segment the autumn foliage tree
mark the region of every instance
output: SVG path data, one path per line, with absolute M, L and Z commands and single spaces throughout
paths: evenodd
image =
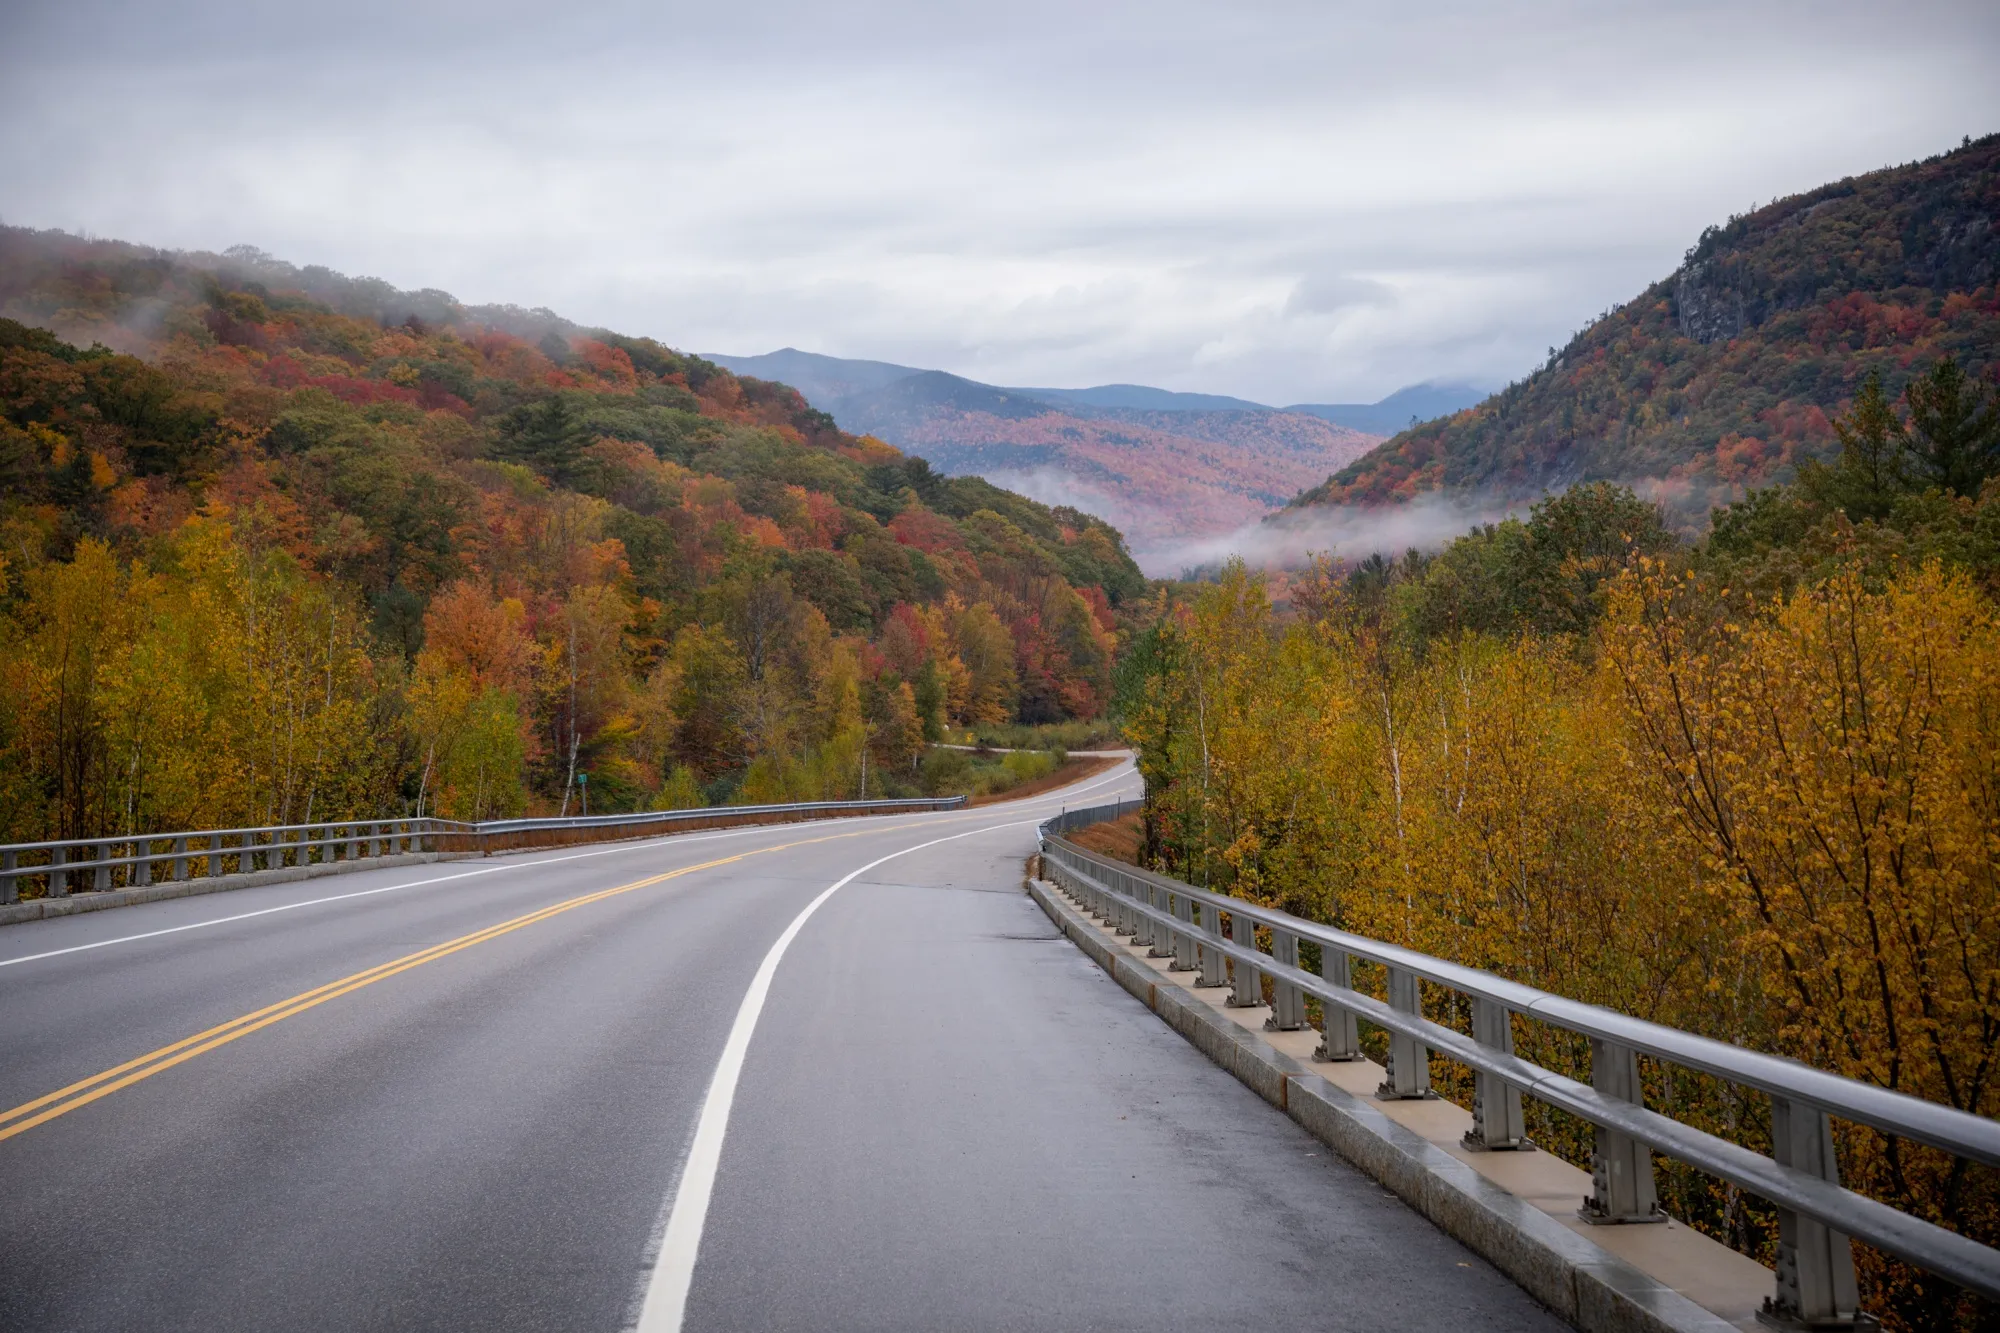
M 1274 606 L 1266 579 L 1238 566 L 1162 613 L 1120 669 L 1120 708 L 1148 784 L 1143 858 L 1197 882 L 1611 1007 L 1983 1115 L 2000 1114 L 2000 873 L 2000 618 L 1996 618 L 2000 484 L 1969 498 L 1928 483 L 1914 453 L 1917 393 L 1902 408 L 1871 390 L 1837 423 L 1850 451 L 1841 465 L 1721 515 L 1707 543 L 1686 547 L 1630 492 L 1582 486 L 1436 553 L 1319 567 L 1285 581 L 1289 607 Z M 2000 1241 L 2000 1181 L 1981 1167 L 1852 1125 L 1840 1127 L 1841 1175 L 1848 1185 L 1990 1244 Z M 1660 1063 L 1646 1066 L 1647 1100 L 1702 1128 L 1769 1152 L 1766 1099 Z M 1771 1211 L 1739 1191 L 1662 1161 L 1658 1185 L 1671 1213 L 1768 1262 L 1775 1239 Z M 1901 1328 L 1980 1327 L 1993 1313 L 1948 1285 L 1863 1247 L 1869 1307 Z M 1528 1023 L 1516 1039 L 1530 1059 L 1587 1077 L 1588 1046 Z M 1530 1130 L 1541 1145 L 1586 1162 L 1586 1127 L 1535 1107 Z M 1433 1075 L 1448 1095 L 1470 1097 L 1462 1071 L 1439 1061 Z M 1438 992 L 1430 1016 L 1467 1028 L 1463 1004 Z M 1871 466 L 1875 446 L 1909 451 L 1893 472 Z
M 945 478 L 875 439 L 845 435 L 785 386 L 745 379 L 653 343 L 509 308 L 471 312 L 446 298 L 284 265 L 256 252 L 166 257 L 119 244 L 0 227 L 0 613 L 0 836 L 17 839 L 413 813 L 467 819 L 576 809 L 587 782 L 592 811 L 729 800 L 822 798 L 918 791 L 954 777 L 915 761 L 948 727 L 1097 717 L 1104 709 L 1120 609 L 1143 584 L 1115 531 L 1072 510 L 1052 510 L 974 478 Z

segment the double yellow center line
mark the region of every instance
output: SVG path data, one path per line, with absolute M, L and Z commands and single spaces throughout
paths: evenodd
M 754 855 L 876 831 L 871 829 L 750 849 L 734 855 L 681 868 L 589 894 L 578 896 L 390 961 L 293 996 L 125 1062 L 90 1077 L 0 1113 L 0 1140 L 5 1140 L 242 1037 L 341 996 L 435 960 L 583 906 L 697 872 L 737 862 Z

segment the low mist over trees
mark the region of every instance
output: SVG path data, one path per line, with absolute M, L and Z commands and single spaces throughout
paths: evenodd
M 11 228 L 0 235 L 0 301 L 73 337 L 0 319 L 0 838 L 13 840 L 403 812 L 475 818 L 576 808 L 587 776 L 591 809 L 835 797 L 1004 782 L 1003 770 L 923 763 L 945 727 L 1097 718 L 1106 705 L 1119 618 L 1144 587 L 1116 532 L 1078 511 L 1047 508 L 972 478 L 947 479 L 877 440 L 843 434 L 784 386 L 744 379 L 646 340 L 577 329 L 544 312 L 466 311 L 442 293 L 408 294 L 247 254 L 203 259 Z

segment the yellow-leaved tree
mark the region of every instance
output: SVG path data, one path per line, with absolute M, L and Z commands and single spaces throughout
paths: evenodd
M 1967 578 L 1930 563 L 1872 588 L 1851 568 L 1776 605 L 1735 605 L 1697 578 L 1649 567 L 1620 585 L 1612 599 L 1605 654 L 1625 698 L 1632 751 L 1656 799 L 1673 814 L 1706 861 L 1710 908 L 1734 921 L 1771 1011 L 1767 1040 L 1778 1050 L 1830 1070 L 1989 1117 L 2000 1111 L 1995 1064 L 2000 1052 L 2000 635 L 1991 604 Z M 1934 1220 L 1991 1240 L 2000 1235 L 2000 1193 L 1989 1173 L 1896 1139 L 1849 1129 L 1842 1144 L 1848 1183 Z M 1946 1317 L 1959 1299 L 1948 1286 L 1872 1259 L 1875 1281 L 1907 1317 Z

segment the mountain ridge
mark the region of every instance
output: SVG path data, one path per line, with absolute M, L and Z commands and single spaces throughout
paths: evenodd
M 1420 421 L 1442 416 L 1479 402 L 1489 390 L 1468 381 L 1434 380 L 1408 385 L 1373 403 L 1297 403 L 1281 406 L 1225 395 L 1168 390 L 1125 382 L 1076 389 L 1027 386 L 987 386 L 1011 395 L 1020 395 L 1061 408 L 1197 412 L 1249 411 L 1305 413 L 1367 434 L 1406 426 L 1413 416 Z M 899 378 L 937 372 L 890 362 L 836 357 L 788 347 L 756 355 L 702 353 L 703 358 L 738 373 L 780 381 L 798 390 L 825 411 L 820 399 L 835 399 L 884 387 Z M 963 376 L 953 376 L 970 384 L 982 384 Z
M 1404 430 L 1297 498 L 1291 508 L 1384 505 L 1431 493 L 1458 500 L 1517 502 L 1579 482 L 1603 480 L 1630 484 L 1660 503 L 1682 527 L 1699 527 L 1711 508 L 1794 476 L 1800 463 L 1832 457 L 1839 445 L 1831 423 L 1872 373 L 1891 397 L 1947 354 L 1980 379 L 2000 370 L 2000 133 L 1930 158 L 1847 178 L 1772 203 L 1703 231 L 1675 271 L 1588 324 L 1533 373 L 1462 412 Z

